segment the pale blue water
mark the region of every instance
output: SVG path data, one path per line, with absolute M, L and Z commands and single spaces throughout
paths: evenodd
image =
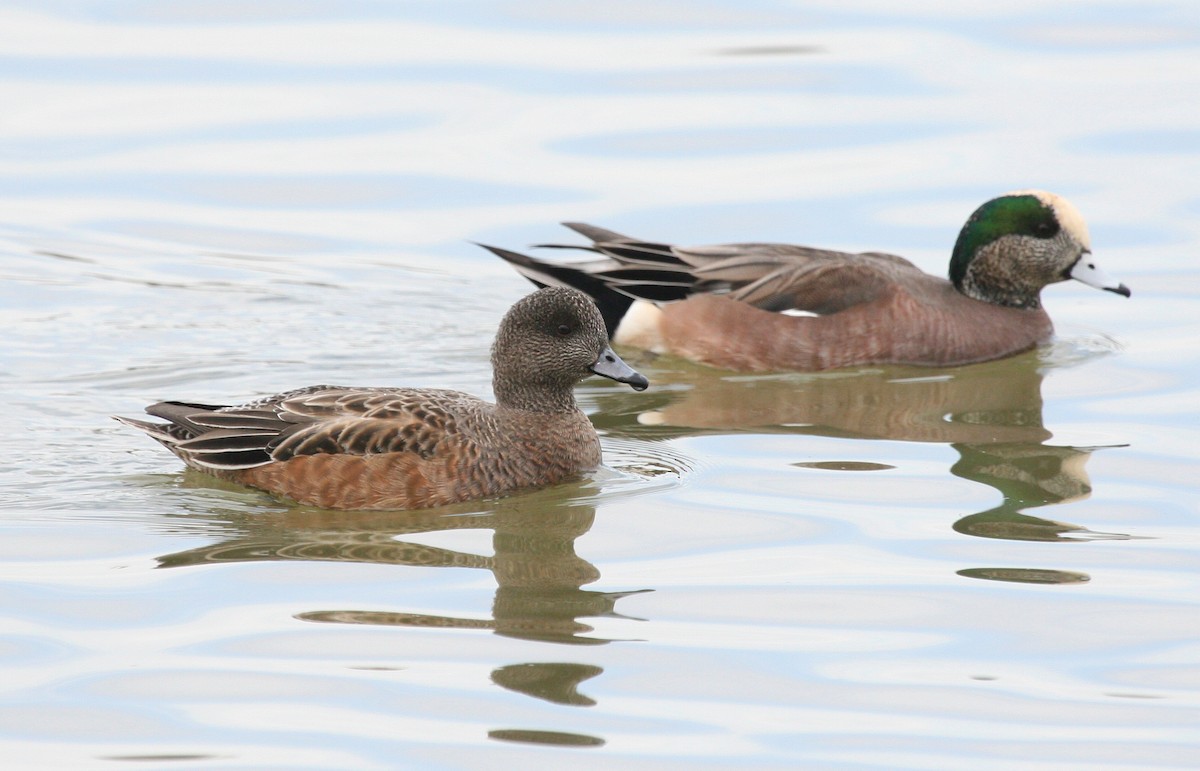
M 1192 768 L 1200 765 L 1200 227 L 1200 11 L 1189 2 L 1082 4 L 544 2 L 431 3 L 10 2 L 0 9 L 0 380 L 6 398 L 0 451 L 0 751 L 11 768 Z M 1087 216 L 1098 262 L 1134 289 L 1130 301 L 1071 283 L 1045 292 L 1059 335 L 1051 346 L 1007 361 L 950 370 L 879 368 L 819 375 L 742 376 L 623 351 L 654 383 L 645 394 L 590 380 L 579 396 L 601 430 L 609 468 L 573 485 L 431 513 L 349 514 L 301 509 L 187 474 L 158 446 L 107 419 L 161 399 L 234 400 L 313 383 L 437 385 L 488 394 L 487 348 L 498 317 L 530 286 L 469 241 L 516 247 L 571 238 L 556 222 L 581 219 L 653 239 L 690 243 L 772 240 L 898 252 L 941 275 L 961 222 L 985 198 L 1032 185 L 1067 195 Z

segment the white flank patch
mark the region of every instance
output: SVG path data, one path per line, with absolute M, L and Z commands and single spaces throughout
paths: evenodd
M 659 307 L 649 302 L 639 300 L 634 302 L 622 318 L 612 338 L 614 343 L 640 348 L 662 354 L 665 350 L 659 328 L 662 311 Z

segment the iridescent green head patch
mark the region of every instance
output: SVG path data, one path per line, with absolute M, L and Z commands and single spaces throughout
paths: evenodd
M 961 287 L 969 265 L 978 250 L 990 243 L 1006 235 L 1015 234 L 1047 239 L 1055 237 L 1060 231 L 1061 227 L 1054 210 L 1035 194 L 1016 194 L 999 197 L 984 203 L 972 214 L 960 232 L 954 248 L 950 264 L 950 279 L 957 287 Z

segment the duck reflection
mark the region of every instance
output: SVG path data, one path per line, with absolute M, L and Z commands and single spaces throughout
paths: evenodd
M 1002 443 L 994 445 L 953 444 L 962 457 L 950 470 L 957 476 L 986 484 L 1002 492 L 1003 500 L 997 507 L 958 519 L 953 526 L 956 531 L 973 536 L 1014 540 L 1049 541 L 1089 540 L 1128 537 L 1124 535 L 1095 532 L 1079 526 L 1024 514 L 1022 510 L 1083 499 L 1092 491 L 1084 466 L 1094 448 Z
M 297 618 L 308 622 L 490 630 L 499 635 L 521 639 L 580 645 L 599 645 L 610 640 L 587 635 L 594 629 L 579 619 L 602 617 L 633 618 L 616 613 L 615 604 L 623 597 L 649 590 L 602 592 L 580 588 L 601 578 L 596 567 L 575 553 L 574 541 L 591 528 L 596 508 L 581 498 L 582 484 L 557 487 L 491 502 L 487 511 L 479 511 L 479 503 L 428 511 L 398 512 L 339 512 L 300 507 L 220 513 L 222 530 L 233 534 L 215 545 L 164 555 L 157 560 L 163 568 L 230 562 L 286 560 L 356 562 L 437 568 L 450 567 L 490 570 L 497 582 L 490 620 L 392 611 L 341 609 L 318 610 L 297 614 Z M 602 674 L 602 668 L 586 664 L 529 662 L 502 666 L 492 672 L 492 681 L 509 690 L 566 706 L 592 706 L 596 702 L 578 691 L 579 683 Z M 404 541 L 404 535 L 463 529 L 493 530 L 493 557 Z M 203 474 L 188 474 L 185 484 L 201 487 L 230 487 Z M 584 743 L 602 741 L 582 736 Z
M 655 381 L 691 386 L 679 398 L 662 397 L 659 408 L 630 417 L 631 411 L 607 405 L 600 415 L 616 416 L 605 428 L 630 432 L 662 436 L 749 429 L 759 432 L 794 432 L 823 436 L 947 443 L 961 456 L 949 471 L 957 476 L 992 487 L 1003 496 L 998 506 L 960 518 L 952 527 L 960 533 L 978 537 L 1036 541 L 1075 541 L 1129 536 L 1094 532 L 1082 526 L 1031 515 L 1028 510 L 1082 499 L 1092 491 L 1084 464 L 1097 448 L 1047 445 L 1052 433 L 1043 426 L 1041 388 L 1043 363 L 1035 351 L 1010 359 L 958 368 L 937 370 L 889 367 L 841 373 L 738 376 L 675 362 L 660 365 L 677 369 L 655 373 Z M 853 470 L 877 470 L 888 466 L 821 461 L 796 465 Z M 972 577 L 1021 580 L 1021 571 L 1000 574 L 997 567 Z M 1055 571 L 1030 571 L 1030 582 L 1051 583 Z M 1079 574 L 1072 574 L 1063 581 L 1079 582 Z
M 526 663 L 500 667 L 492 672 L 492 681 L 508 689 L 558 704 L 577 706 L 593 706 L 597 703 L 591 698 L 579 693 L 577 689 L 580 683 L 601 674 L 603 670 L 599 667 L 589 665 L 568 663 Z
M 707 431 L 754 430 L 797 432 L 824 436 L 980 445 L 1003 443 L 1039 445 L 1052 436 L 1042 423 L 1041 373 L 1037 356 L 1030 354 L 1005 360 L 951 369 L 932 369 L 894 366 L 828 373 L 788 373 L 769 375 L 738 375 L 673 361 L 674 369 L 655 369 L 656 384 L 672 383 L 658 388 L 659 409 L 634 415 L 645 431 L 666 436 Z M 608 402 L 596 417 L 598 427 L 629 430 L 629 410 L 619 408 L 624 403 L 645 405 L 645 398 L 631 401 L 613 393 L 614 410 Z M 671 398 L 683 389 L 682 398 Z
M 412 566 L 472 568 L 492 571 L 497 583 L 490 620 L 392 611 L 350 610 L 316 610 L 296 616 L 310 622 L 475 629 L 487 629 L 507 637 L 560 643 L 594 645 L 609 641 L 586 635 L 594 629 L 579 618 L 622 617 L 613 607 L 622 597 L 641 592 L 604 592 L 581 589 L 601 577 L 595 566 L 575 553 L 574 541 L 589 530 L 595 517 L 594 506 L 569 497 L 580 492 L 574 485 L 498 500 L 488 512 L 443 509 L 425 512 L 338 512 L 296 507 L 232 519 L 236 534 L 217 544 L 159 557 L 160 568 L 226 562 L 297 560 L 356 562 Z M 405 541 L 403 535 L 462 529 L 492 529 L 494 554 L 486 556 Z M 502 674 L 496 681 L 520 691 L 519 683 L 533 690 L 541 681 L 547 694 L 568 694 L 561 673 L 540 678 Z M 576 682 L 598 674 L 580 671 L 570 675 Z M 189 478 L 189 482 L 209 486 L 209 480 Z

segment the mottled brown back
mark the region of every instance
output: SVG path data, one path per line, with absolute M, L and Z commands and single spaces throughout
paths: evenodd
M 585 295 L 573 289 L 555 288 L 538 291 L 516 303 L 501 322 L 492 355 L 496 404 L 454 390 L 315 386 L 282 393 L 234 407 L 163 401 L 146 409 L 169 423 L 117 418 L 148 433 L 183 460 L 189 467 L 314 506 L 342 509 L 413 509 L 493 496 L 519 489 L 556 483 L 596 468 L 602 462 L 599 441 L 589 420 L 576 405 L 572 387 L 594 371 L 641 389 L 647 382 L 611 352 L 598 309 Z

